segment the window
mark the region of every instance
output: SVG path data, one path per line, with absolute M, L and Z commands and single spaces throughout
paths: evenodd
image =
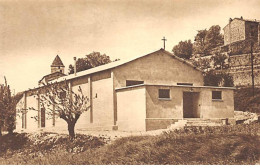
M 126 86 L 130 86 L 137 85 L 144 84 L 144 81 L 140 81 L 130 80 L 126 80 Z
M 159 98 L 166 99 L 170 99 L 170 89 L 159 89 Z
M 177 83 L 177 85 L 182 85 L 193 86 L 193 83 Z
M 220 91 L 212 91 L 212 99 L 215 100 L 222 100 L 222 92 Z
M 41 108 L 41 127 L 45 127 L 45 108 Z
M 25 115 L 23 111 L 22 114 L 22 128 L 25 128 Z

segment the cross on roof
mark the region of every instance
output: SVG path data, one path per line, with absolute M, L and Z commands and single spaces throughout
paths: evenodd
M 164 45 L 164 51 L 165 49 L 165 41 L 167 41 L 167 40 L 164 36 L 163 39 L 162 38 Z

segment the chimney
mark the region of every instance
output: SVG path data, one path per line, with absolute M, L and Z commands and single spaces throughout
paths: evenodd
M 75 56 L 74 59 L 74 73 L 76 77 L 76 62 L 77 58 Z
M 243 19 L 242 15 L 241 18 L 242 19 Z
M 232 18 L 230 18 L 229 21 L 229 23 L 232 22 Z

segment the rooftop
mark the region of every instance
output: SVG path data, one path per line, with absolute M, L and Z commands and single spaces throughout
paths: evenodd
M 77 75 L 73 74 L 63 77 L 61 77 L 58 79 L 53 81 L 58 82 L 65 80 L 68 80 L 80 77 L 91 74 L 98 72 L 107 70 L 120 66 L 138 59 L 144 57 L 148 56 L 155 53 L 162 52 L 167 54 L 173 58 L 178 60 L 179 61 L 192 67 L 196 70 L 203 72 L 202 70 L 195 66 L 191 63 L 186 61 L 183 59 L 178 57 L 167 51 L 163 49 L 161 49 L 154 52 L 150 53 L 149 54 L 137 57 L 131 58 L 126 59 L 113 62 L 103 65 L 92 68 L 84 71 L 78 72 L 75 74 Z
M 61 67 L 65 67 L 61 60 L 59 56 L 57 55 L 54 60 L 51 66 L 52 67 L 56 67 L 60 66 Z
M 173 58 L 178 60 L 179 61 L 192 67 L 196 70 L 203 72 L 202 70 L 195 66 L 191 63 L 188 62 L 183 59 L 178 57 L 167 51 L 163 49 L 161 49 L 154 52 L 150 53 L 149 54 L 137 57 L 130 58 L 113 62 L 103 65 L 99 66 L 86 70 L 79 72 L 76 73 L 76 76 L 75 74 L 71 74 L 66 76 L 63 76 L 57 79 L 52 80 L 50 83 L 61 82 L 66 80 L 70 80 L 88 75 L 99 72 L 111 69 L 120 66 L 138 59 L 144 57 L 148 56 L 152 54 L 161 52 L 165 53 Z M 36 89 L 38 87 L 37 85 Z
M 230 89 L 234 90 L 237 88 L 233 87 L 226 87 L 210 86 L 197 86 L 181 85 L 173 85 L 157 84 L 138 84 L 140 85 L 135 85 L 124 87 L 114 89 L 116 90 L 116 91 L 128 89 L 140 87 L 151 86 L 155 86 L 162 87 L 160 86 L 169 87 L 177 87 L 192 88 L 198 88 L 213 89 Z

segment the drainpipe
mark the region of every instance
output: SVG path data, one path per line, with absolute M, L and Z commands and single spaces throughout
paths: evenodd
M 76 62 L 77 58 L 75 56 L 74 58 L 74 74 L 76 77 Z

